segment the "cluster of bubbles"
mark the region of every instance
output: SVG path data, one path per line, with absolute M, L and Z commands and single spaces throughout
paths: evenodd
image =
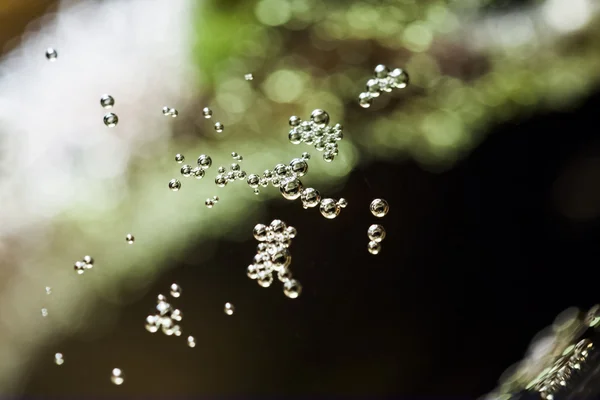
M 169 116 L 173 118 L 175 118 L 178 116 L 178 112 L 175 108 L 167 107 L 169 106 L 164 106 L 162 109 L 162 113 L 163 115 L 168 117 Z
M 376 255 L 381 251 L 381 242 L 386 238 L 386 232 L 383 226 L 378 224 L 372 224 L 368 229 L 367 233 L 369 238 L 368 249 L 369 253 Z M 389 206 L 386 200 L 382 199 L 374 199 L 370 205 L 370 210 L 372 214 L 376 217 L 381 218 L 387 215 L 389 210 Z
M 175 335 L 179 337 L 182 333 L 181 327 L 178 323 L 182 321 L 182 312 L 178 309 L 173 308 L 171 304 L 169 304 L 166 296 L 159 294 L 157 297 L 156 313 L 148 315 L 146 319 L 145 327 L 147 331 L 154 333 L 160 330 L 167 336 Z M 173 298 L 179 298 L 182 292 L 181 288 L 178 284 L 173 283 L 170 288 L 170 293 Z
M 124 375 L 121 369 L 115 367 L 112 371 L 111 378 L 111 382 L 116 385 L 120 385 L 125 382 L 124 381 Z
M 74 269 L 77 273 L 81 275 L 82 274 L 87 270 L 93 268 L 94 261 L 92 257 L 88 255 L 87 255 L 83 257 L 83 259 L 84 260 L 76 261 L 74 265 Z
M 282 220 L 274 219 L 270 225 L 258 224 L 253 228 L 253 235 L 259 242 L 252 264 L 248 266 L 247 271 L 248 277 L 257 281 L 259 285 L 266 288 L 272 285 L 274 279 L 272 274 L 277 273 L 278 278 L 283 284 L 283 291 L 286 296 L 293 299 L 298 297 L 301 293 L 302 289 L 301 283 L 292 278 L 290 267 L 292 259 L 289 249 L 292 239 L 296 237 L 297 232 L 295 228 L 291 226 L 287 226 Z
M 253 80 L 253 74 L 251 73 L 246 74 L 244 76 L 245 80 L 249 81 Z
M 47 48 L 46 52 L 45 54 L 47 59 L 52 62 L 56 61 L 58 55 L 57 51 L 53 48 Z
M 181 167 L 180 172 L 183 177 L 194 177 L 199 180 L 205 176 L 205 171 L 212 166 L 212 160 L 210 156 L 203 154 L 201 154 L 198 158 L 196 167 L 186 164 Z M 178 179 L 173 179 L 169 181 L 168 186 L 170 190 L 175 191 L 179 191 L 181 187 L 181 183 Z M 177 153 L 175 157 L 175 161 L 180 164 L 185 160 L 185 155 Z
M 311 112 L 310 121 L 302 121 L 298 116 L 291 116 L 289 120 L 289 124 L 292 128 L 289 132 L 288 136 L 289 140 L 292 144 L 298 144 L 303 143 L 314 146 L 317 151 L 323 152 L 323 159 L 327 162 L 333 161 L 338 152 L 338 146 L 337 142 L 343 138 L 343 128 L 341 124 L 337 124 L 333 127 L 328 125 L 330 118 L 328 113 L 321 109 L 316 109 Z
M 230 182 L 238 180 L 244 180 L 248 177 L 246 171 L 242 170 L 239 162 L 243 161 L 243 157 L 236 152 L 232 152 L 231 155 L 235 162 L 230 165 L 228 172 L 224 166 L 218 166 L 218 173 L 215 178 L 215 184 L 220 187 L 224 187 Z
M 384 92 L 390 92 L 394 89 L 401 89 L 407 87 L 409 83 L 409 76 L 402 68 L 396 68 L 390 71 L 390 69 L 384 65 L 380 64 L 375 67 L 374 72 L 374 77 L 368 80 L 366 84 L 366 91 L 359 94 L 359 105 L 364 108 L 370 108 L 374 98 L 379 97 L 380 94 Z
M 103 120 L 104 124 L 108 127 L 115 127 L 118 123 L 119 120 L 117 115 L 111 112 L 104 115 Z M 108 94 L 101 95 L 100 104 L 104 109 L 109 109 L 114 106 L 115 102 L 114 98 Z
M 219 201 L 219 197 L 217 196 L 213 196 L 213 198 L 207 198 L 205 201 L 205 206 L 210 209 L 211 208 Z

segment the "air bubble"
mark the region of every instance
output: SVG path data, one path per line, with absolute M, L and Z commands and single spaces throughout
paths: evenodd
M 368 92 L 364 92 L 359 95 L 359 105 L 364 108 L 368 108 L 371 106 L 372 102 L 372 97 Z
M 346 208 L 348 204 L 347 200 L 344 198 L 340 198 L 337 203 L 338 206 L 342 208 Z
M 211 118 L 213 113 L 211 109 L 207 107 L 204 107 L 202 113 L 203 111 L 203 115 L 206 119 L 210 119 Z
M 47 317 L 48 315 L 48 310 L 46 308 L 42 308 L 41 311 L 42 317 Z
M 56 353 L 54 357 L 54 360 L 55 364 L 60 366 L 61 365 L 64 363 L 64 358 L 62 353 Z
M 130 234 L 127 234 L 125 239 L 128 244 L 133 244 L 135 240 L 135 238 L 132 234 L 128 233 Z
M 377 198 L 372 201 L 370 205 L 370 210 L 372 214 L 376 217 L 381 218 L 387 215 L 387 214 L 389 210 L 389 206 L 386 200 Z
M 224 174 L 226 172 L 226 168 L 223 166 L 219 166 L 217 170 L 218 173 L 220 174 Z
M 372 224 L 368 229 L 368 236 L 370 241 L 378 242 L 378 243 L 384 240 L 386 236 L 386 232 L 383 226 L 376 224 Z
M 47 295 L 50 295 L 52 292 L 52 288 L 48 286 L 46 286 L 45 289 Z
M 205 201 L 205 206 L 210 209 L 211 208 L 215 205 L 215 204 L 214 200 L 213 200 L 209 198 L 208 197 Z
M 182 290 L 180 286 L 176 283 L 173 283 L 170 287 L 170 293 L 172 297 L 177 298 L 181 296 Z
M 122 370 L 118 368 L 114 368 L 112 371 L 111 378 L 111 382 L 116 385 L 121 385 L 124 381 L 124 376 Z
M 192 168 L 191 166 L 186 164 L 187 165 L 183 165 L 180 170 L 181 175 L 185 177 L 189 177 L 190 176 L 192 172 Z
M 370 254 L 377 255 L 381 250 L 381 244 L 377 242 L 374 241 L 370 241 L 368 244 L 368 250 Z
M 305 160 L 305 161 L 310 160 L 311 157 L 309 153 L 307 152 L 303 152 L 301 157 Z
M 198 166 L 205 170 L 210 168 L 212 165 L 212 160 L 210 156 L 203 154 L 199 156 L 197 162 Z
M 280 191 L 283 197 L 288 200 L 294 200 L 301 196 L 303 188 L 302 182 L 298 179 L 294 177 L 289 177 L 282 181 L 280 185 Z
M 83 257 L 83 261 L 85 264 L 92 265 L 94 264 L 94 260 L 91 256 L 87 255 Z
M 170 180 L 168 185 L 169 189 L 175 192 L 181 189 L 181 183 L 180 181 L 176 179 L 171 179 L 173 180 Z
M 316 109 L 312 111 L 310 118 L 312 122 L 314 122 L 317 126 L 322 127 L 326 126 L 328 124 L 330 119 L 329 114 L 325 111 L 321 109 Z
M 293 299 L 298 298 L 302 291 L 302 287 L 301 285 L 298 281 L 293 279 L 288 279 L 290 280 L 285 281 L 283 287 L 284 285 L 284 294 L 289 298 Z
M 316 207 L 321 202 L 321 196 L 317 189 L 311 188 L 307 188 L 302 191 L 301 196 L 301 200 L 305 209 L 310 208 Z
M 180 164 L 185 160 L 185 159 L 184 155 L 180 154 L 176 154 L 175 159 L 176 162 Z
M 219 133 L 223 132 L 224 128 L 224 125 L 222 123 L 218 122 L 216 124 L 215 122 L 214 128 L 217 133 Z
M 332 219 L 336 218 L 340 212 L 340 208 L 337 204 L 335 200 L 330 198 L 325 199 L 321 200 L 319 209 L 321 213 L 325 218 Z
M 385 78 L 389 74 L 389 70 L 385 65 L 381 64 L 380 64 L 375 67 L 374 72 L 375 77 L 380 78 Z
M 47 59 L 52 62 L 56 61 L 58 54 L 56 50 L 52 48 L 48 48 L 45 54 Z
M 109 113 L 105 115 L 103 119 L 104 123 L 107 127 L 114 127 L 118 124 L 118 120 L 119 120 L 116 114 L 112 113 Z
M 101 106 L 106 109 L 109 109 L 113 107 L 115 103 L 115 102 L 114 98 L 111 95 L 105 94 L 101 97 L 100 102 Z
M 247 75 L 246 73 L 244 77 L 245 79 L 245 80 L 249 81 L 253 80 L 253 74 L 249 73 Z
M 164 116 L 170 116 L 174 118 L 178 116 L 178 110 L 174 109 L 176 108 L 172 108 L 165 106 L 162 108 L 162 112 Z
M 191 171 L 191 173 L 195 178 L 199 180 L 203 178 L 205 175 L 205 171 L 200 167 L 194 167 Z
M 192 336 L 188 336 L 187 341 L 187 343 L 190 348 L 194 348 L 196 346 L 196 342 L 194 337 Z
M 253 192 L 254 192 L 255 195 L 259 195 L 260 194 L 260 190 L 258 188 L 254 188 Z
M 160 326 L 160 317 L 157 315 L 148 315 L 146 319 L 145 328 L 145 329 L 151 333 L 156 333 L 158 330 Z
M 86 268 L 86 263 L 81 261 L 77 261 L 74 265 L 74 270 L 80 275 L 84 273 Z
M 226 304 L 225 302 L 224 310 L 225 314 L 230 315 L 230 316 L 233 315 L 235 309 L 233 304 L 232 304 L 228 302 Z
M 225 175 L 221 174 L 218 174 L 215 178 L 215 184 L 219 187 L 225 187 L 228 182 L 228 181 Z
M 407 87 L 409 83 L 409 76 L 407 72 L 399 68 L 396 68 L 389 73 L 389 77 L 393 86 L 396 88 L 401 89 Z

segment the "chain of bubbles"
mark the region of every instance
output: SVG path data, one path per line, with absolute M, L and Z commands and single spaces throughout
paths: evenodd
M 382 64 L 375 66 L 374 73 L 374 78 L 369 79 L 366 84 L 366 91 L 359 94 L 359 105 L 364 108 L 369 108 L 372 104 L 374 98 L 379 97 L 380 94 L 384 92 L 392 92 L 393 89 L 402 89 L 408 86 L 409 82 L 409 76 L 402 68 L 396 68 L 390 71 L 389 68 Z
M 286 296 L 293 299 L 298 297 L 301 293 L 302 289 L 301 283 L 292 278 L 292 273 L 290 267 L 292 259 L 289 247 L 297 232 L 295 228 L 278 219 L 274 219 L 269 225 L 257 224 L 253 230 L 253 235 L 259 242 L 256 255 L 254 256 L 253 263 L 247 267 L 247 274 L 250 279 L 256 280 L 261 287 L 267 288 L 273 283 L 274 279 L 273 275 L 276 273 L 278 278 L 283 284 L 283 291 Z

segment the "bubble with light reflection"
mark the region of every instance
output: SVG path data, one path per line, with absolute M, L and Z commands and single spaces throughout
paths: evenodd
M 162 107 L 162 111 L 163 115 L 167 117 L 169 116 L 173 118 L 176 118 L 178 115 L 178 110 L 174 109 L 176 108 L 171 108 L 167 106 Z
M 181 186 L 181 182 L 180 181 L 176 179 L 173 179 L 169 181 L 168 186 L 170 190 L 175 192 L 180 190 Z
M 60 366 L 61 365 L 64 363 L 64 358 L 62 353 L 56 353 L 54 357 L 54 360 L 55 364 Z
M 224 310 L 225 314 L 230 316 L 234 314 L 235 309 L 234 305 L 228 302 L 226 304 L 225 302 Z
M 113 113 L 108 113 L 103 117 L 103 121 L 106 126 L 111 128 L 116 126 L 117 125 L 119 120 L 117 115 Z
M 120 385 L 124 383 L 124 375 L 121 369 L 115 367 L 112 371 L 111 378 L 111 382 L 116 385 Z
M 182 328 L 178 323 L 182 321 L 183 315 L 179 309 L 175 309 L 168 301 L 167 297 L 161 294 L 160 293 L 157 297 L 156 313 L 146 316 L 145 329 L 151 333 L 157 333 L 160 329 L 164 335 L 171 336 L 181 336 L 182 332 Z M 175 283 L 170 286 L 170 293 L 172 297 L 176 298 L 180 297 L 182 292 L 181 287 Z
M 337 124 L 333 126 L 329 126 L 330 118 L 328 113 L 321 109 L 316 109 L 312 111 L 309 121 L 302 121 L 299 117 L 295 116 L 290 117 L 289 122 L 291 129 L 288 134 L 289 141 L 293 144 L 298 144 L 303 143 L 314 146 L 317 151 L 323 152 L 323 159 L 327 162 L 333 161 L 338 152 L 338 146 L 337 142 L 343 139 L 343 128 L 341 124 Z
M 132 234 L 128 233 L 130 234 L 127 234 L 125 239 L 128 244 L 133 244 L 135 240 L 135 238 Z
M 381 218 L 387 215 L 387 214 L 389 210 L 389 205 L 386 200 L 377 198 L 372 201 L 370 205 L 370 210 L 372 214 L 376 217 Z
M 214 126 L 215 131 L 218 133 L 222 133 L 224 129 L 224 125 L 220 122 L 216 122 Z
M 111 95 L 105 94 L 101 97 L 100 102 L 101 106 L 106 109 L 109 109 L 113 107 L 115 103 L 115 102 L 114 98 Z
M 52 62 L 56 61 L 58 55 L 57 51 L 53 48 L 48 48 L 45 54 L 47 59 Z
M 76 273 L 80 275 L 84 273 L 87 269 L 92 269 L 94 265 L 94 260 L 91 256 L 87 255 L 83 257 L 83 260 L 77 261 L 74 264 L 74 269 Z
M 372 105 L 373 99 L 379 97 L 381 93 L 385 92 L 389 93 L 394 89 L 402 89 L 408 86 L 409 82 L 409 77 L 406 71 L 400 68 L 396 68 L 390 71 L 385 65 L 381 64 L 375 67 L 374 72 L 374 77 L 369 79 L 366 84 L 366 90 L 358 95 L 359 105 L 364 108 L 368 108 Z

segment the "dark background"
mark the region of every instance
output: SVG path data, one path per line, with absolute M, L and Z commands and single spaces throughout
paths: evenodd
M 249 240 L 245 242 L 192 243 L 187 254 L 153 286 L 146 297 L 122 310 L 114 331 L 90 343 L 83 334 L 41 351 L 26 388 L 26 394 L 65 395 L 143 395 L 147 396 L 207 394 L 352 394 L 375 395 L 392 394 L 473 398 L 492 390 L 504 369 L 521 358 L 534 334 L 552 322 L 557 313 L 570 306 L 589 307 L 600 299 L 596 290 L 599 229 L 597 193 L 598 180 L 594 178 L 594 169 L 582 172 L 577 180 L 559 177 L 568 166 L 580 159 L 597 160 L 596 127 L 600 96 L 596 95 L 571 112 L 547 114 L 498 127 L 471 155 L 449 172 L 432 175 L 410 162 L 369 165 L 353 172 L 344 190 L 331 196 L 348 198 L 349 205 L 336 220 L 326 220 L 315 210 L 303 210 L 299 202 L 273 201 L 268 219 L 245 225 Z M 256 241 L 250 240 L 253 223 L 267 223 L 277 217 L 296 227 L 299 233 L 291 246 L 294 276 L 301 281 L 305 290 L 297 300 L 285 298 L 278 280 L 266 290 L 245 276 L 245 270 L 255 251 Z M 143 328 L 144 318 L 153 308 L 157 293 L 166 293 L 174 280 L 182 284 L 183 296 L 173 303 L 184 312 L 182 338 L 147 333 Z M 381 254 L 374 256 L 367 253 L 367 227 L 379 222 L 388 230 Z M 376 219 L 368 210 L 369 201 L 378 196 L 387 200 L 391 208 L 386 218 Z M 109 383 L 110 369 L 121 367 L 127 378 L 120 388 Z M 205 246 L 215 246 L 217 254 L 209 260 L 195 262 Z M 48 362 L 57 350 L 65 354 L 66 363 L 60 368 Z M 224 315 L 223 306 L 228 300 L 237 307 L 234 316 Z M 581 210 L 578 219 L 565 217 L 564 209 Z M 195 335 L 197 348 L 186 347 L 186 336 Z

